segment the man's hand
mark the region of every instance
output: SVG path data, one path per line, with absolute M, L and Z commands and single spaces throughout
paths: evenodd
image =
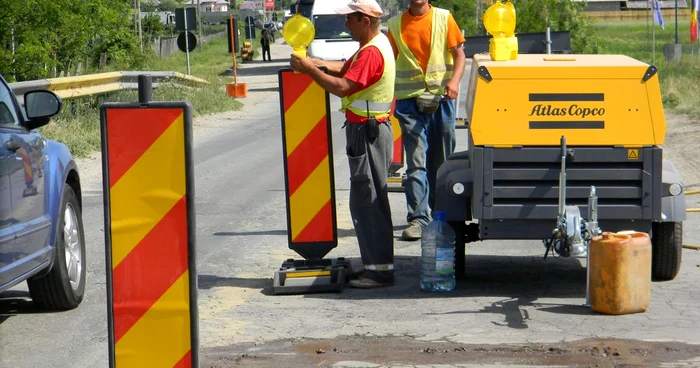
M 295 54 L 292 54 L 290 60 L 290 65 L 294 71 L 303 73 L 307 73 L 316 68 L 316 66 L 314 62 L 311 58 L 307 57 L 301 57 Z
M 456 98 L 458 94 L 458 85 L 459 81 L 456 81 L 450 80 L 445 87 L 445 91 L 444 95 L 446 99 L 450 100 Z

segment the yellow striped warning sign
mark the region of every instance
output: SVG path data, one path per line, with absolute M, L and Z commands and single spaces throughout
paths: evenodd
M 101 108 L 105 214 L 105 228 L 107 271 L 109 355 L 110 367 L 197 367 L 197 329 L 196 280 L 194 249 L 193 182 L 190 147 L 191 127 L 191 109 L 188 103 L 163 102 L 144 105 L 129 103 L 104 104 Z
M 279 74 L 286 192 L 289 247 L 308 259 L 320 259 L 337 245 L 333 166 L 328 94 L 306 74 L 295 73 L 291 70 L 281 70 Z

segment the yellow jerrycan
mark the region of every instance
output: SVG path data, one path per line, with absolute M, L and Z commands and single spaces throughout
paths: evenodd
M 589 296 L 592 310 L 603 314 L 618 315 L 644 312 L 648 309 L 651 298 L 651 241 L 649 235 L 641 232 L 624 231 L 615 233 L 606 232 L 592 239 L 589 250 L 590 270 Z

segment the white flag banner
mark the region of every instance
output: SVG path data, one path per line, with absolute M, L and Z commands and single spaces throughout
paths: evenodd
M 661 10 L 661 6 L 659 0 L 649 0 L 651 9 L 652 9 L 652 15 L 654 23 L 658 25 L 663 29 L 665 29 L 665 27 L 663 17 Z

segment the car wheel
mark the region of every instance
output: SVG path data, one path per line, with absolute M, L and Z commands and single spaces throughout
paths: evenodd
M 680 269 L 682 254 L 682 222 L 662 222 L 662 223 L 652 223 L 652 279 L 658 281 L 664 281 L 673 280 L 677 275 Z
M 75 193 L 69 185 L 64 185 L 61 208 L 59 213 L 58 232 L 55 240 L 54 263 L 49 273 L 42 277 L 28 280 L 29 291 L 35 304 L 42 309 L 65 310 L 76 308 L 81 302 L 84 296 L 86 276 L 86 253 L 83 226 L 80 207 Z

